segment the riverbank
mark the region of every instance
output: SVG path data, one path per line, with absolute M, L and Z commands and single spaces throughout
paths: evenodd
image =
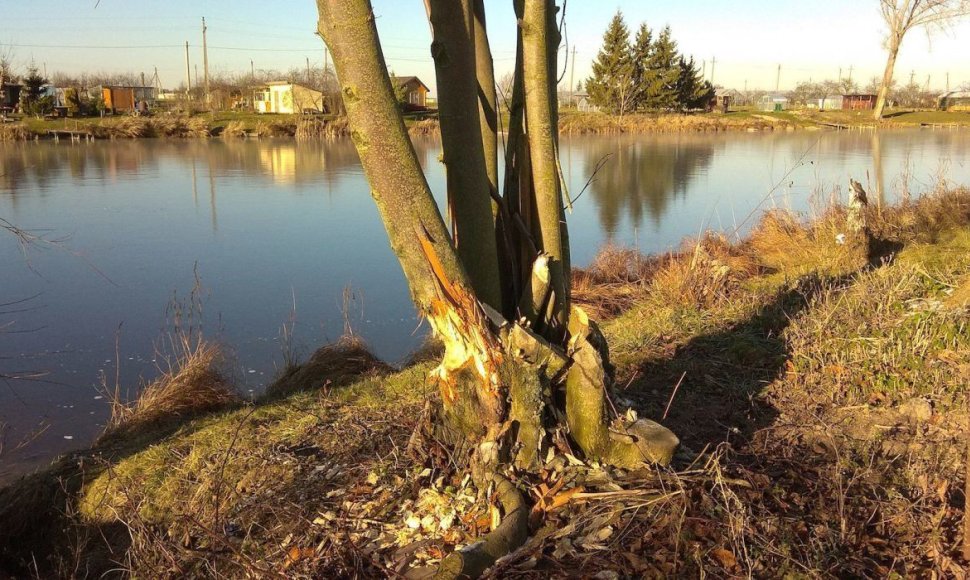
M 685 444 L 671 470 L 630 473 L 607 471 L 563 456 L 552 461 L 542 481 L 518 481 L 534 503 L 532 540 L 496 569 L 495 576 L 562 577 L 613 571 L 622 576 L 772 575 L 847 576 L 957 574 L 967 566 L 958 556 L 964 503 L 967 378 L 970 366 L 970 189 L 951 189 L 893 208 L 870 208 L 870 225 L 884 260 L 869 268 L 839 236 L 847 231 L 845 211 L 835 207 L 807 224 L 798 216 L 770 212 L 747 240 L 735 241 L 709 235 L 674 255 L 647 257 L 628 250 L 606 249 L 588 270 L 575 275 L 576 300 L 602 319 L 616 371 L 618 395 L 674 430 Z M 253 404 L 234 400 L 218 411 L 179 409 L 177 416 L 132 410 L 90 451 L 78 452 L 0 491 L 0 570 L 58 576 L 74 571 L 130 570 L 137 576 L 390 576 L 416 563 L 432 563 L 487 531 L 498 512 L 452 469 L 447 450 L 422 437 L 422 412 L 438 395 L 427 379 L 434 349 L 397 371 L 369 356 L 359 343 L 345 341 L 320 350 L 306 364 L 290 366 L 267 396 Z M 213 359 L 192 358 L 157 387 L 178 393 L 200 382 L 223 404 L 226 383 Z
M 299 140 L 349 136 L 349 130 L 345 119 L 327 115 L 259 115 L 251 113 L 226 112 L 191 116 L 162 114 L 152 117 L 116 117 L 49 120 L 30 118 L 0 124 L 0 141 L 19 141 L 44 138 L 84 139 L 177 138 L 220 137 L 231 138 L 254 137 L 294 137 Z M 798 111 L 764 112 L 744 110 L 727 113 L 667 114 L 637 114 L 620 117 L 598 113 L 582 113 L 565 109 L 560 116 L 560 132 L 564 135 L 605 134 L 694 133 L 742 131 L 752 132 L 833 129 L 873 129 L 877 126 L 867 111 Z M 889 111 L 879 128 L 909 128 L 918 127 L 951 128 L 970 127 L 970 112 L 916 111 Z M 426 116 L 407 116 L 405 122 L 412 135 L 439 135 L 437 119 Z

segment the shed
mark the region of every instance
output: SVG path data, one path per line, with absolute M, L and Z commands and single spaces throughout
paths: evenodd
M 104 105 L 104 110 L 113 113 L 123 112 L 123 113 L 146 109 L 148 104 L 155 101 L 155 87 L 138 86 L 104 85 L 94 88 L 90 92 L 93 97 L 101 99 Z
M 717 87 L 711 100 L 708 106 L 708 110 L 713 111 L 717 110 L 723 113 L 727 113 L 732 103 L 736 103 L 738 96 L 738 91 L 731 89 L 726 89 L 722 87 Z
M 952 91 L 939 96 L 938 101 L 938 109 L 945 111 L 962 111 L 966 112 L 970 111 L 970 91 Z
M 759 110 L 767 112 L 780 112 L 788 109 L 790 101 L 785 95 L 777 94 L 766 94 L 759 99 L 758 108 Z
M 394 77 L 391 79 L 397 89 L 403 90 L 404 96 L 404 102 L 415 107 L 427 107 L 427 97 L 430 90 L 417 76 L 403 76 L 401 77 Z
M 285 81 L 276 81 L 256 88 L 253 92 L 253 103 L 256 113 L 267 113 L 288 114 L 301 113 L 307 111 L 324 112 L 324 97 L 322 92 L 298 84 Z

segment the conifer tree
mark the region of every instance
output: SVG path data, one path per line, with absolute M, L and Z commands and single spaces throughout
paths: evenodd
M 641 23 L 631 50 L 631 56 L 633 63 L 633 109 L 642 109 L 646 104 L 648 87 L 652 85 L 656 72 L 647 67 L 652 48 L 652 33 L 645 23 Z
M 586 83 L 586 89 L 593 104 L 609 112 L 621 115 L 634 110 L 634 63 L 630 43 L 629 32 L 621 12 L 617 10 L 604 36 L 603 44 L 592 66 L 593 73 Z
M 651 49 L 647 67 L 651 72 L 651 81 L 646 89 L 646 106 L 655 109 L 675 109 L 678 105 L 678 82 L 680 75 L 677 47 L 676 43 L 672 38 L 670 27 L 666 26 L 661 32 Z
M 692 56 L 688 59 L 681 56 L 678 63 L 679 75 L 677 86 L 677 96 L 679 108 L 683 110 L 701 109 L 707 106 L 714 94 L 713 86 L 702 77 Z

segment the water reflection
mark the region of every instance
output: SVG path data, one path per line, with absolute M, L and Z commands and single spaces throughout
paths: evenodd
M 594 140 L 580 147 L 583 157 L 583 172 L 591 176 L 599 164 L 603 163 L 590 185 L 590 193 L 597 207 L 601 227 L 611 239 L 624 217 L 634 224 L 640 224 L 646 215 L 656 224 L 663 219 L 671 202 L 676 198 L 686 196 L 693 179 L 707 170 L 717 151 L 725 144 L 703 136 L 689 135 L 639 139 Z

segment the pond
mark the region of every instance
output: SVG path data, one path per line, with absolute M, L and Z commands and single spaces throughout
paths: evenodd
M 91 443 L 109 414 L 102 384 L 134 394 L 141 379 L 151 379 L 165 362 L 163 339 L 173 320 L 173 304 L 186 304 L 198 282 L 203 332 L 232 349 L 236 379 L 243 392 L 257 394 L 283 363 L 283 326 L 293 327 L 290 350 L 304 356 L 323 343 L 341 336 L 347 324 L 386 361 L 399 362 L 421 343 L 426 330 L 415 317 L 402 274 L 388 243 L 350 140 L 298 144 L 290 140 L 193 141 L 145 140 L 82 143 L 48 142 L 0 144 L 0 217 L 54 242 L 22 248 L 14 237 L 0 230 L 0 376 L 35 373 L 33 380 L 0 380 L 0 422 L 4 427 L 0 481 L 43 464 L 56 454 Z M 885 132 L 804 132 L 563 138 L 562 166 L 575 207 L 568 220 L 574 262 L 586 265 L 605 243 L 634 246 L 649 254 L 677 248 L 684 238 L 711 228 L 743 236 L 765 208 L 782 207 L 815 212 L 844 190 L 849 176 L 861 181 L 872 197 L 890 201 L 931 189 L 942 175 L 956 183 L 970 183 L 970 132 L 914 130 Z M 439 141 L 422 138 L 415 145 L 440 203 L 445 188 Z

